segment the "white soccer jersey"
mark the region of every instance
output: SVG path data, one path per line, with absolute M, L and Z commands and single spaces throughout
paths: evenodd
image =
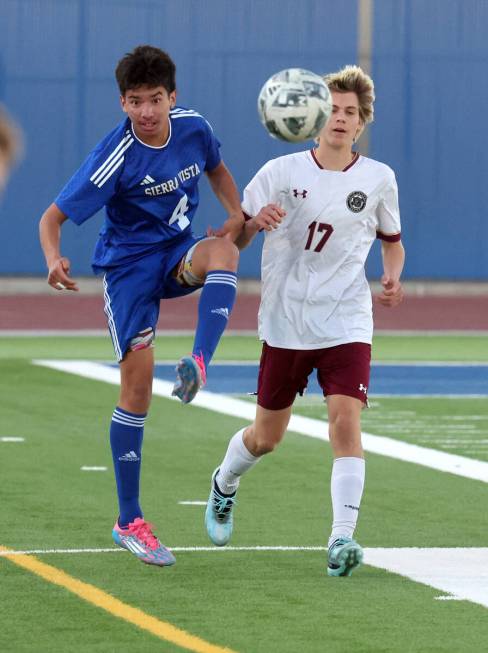
M 279 227 L 271 232 L 266 232 L 262 255 L 262 295 L 258 318 L 260 339 L 275 347 L 305 350 L 324 348 L 351 342 L 371 343 L 373 330 L 371 293 L 365 276 L 364 265 L 375 237 L 391 241 L 400 241 L 400 223 L 397 186 L 393 171 L 385 164 L 357 155 L 344 171 L 332 171 L 321 168 L 312 150 L 276 158 L 265 164 L 246 187 L 242 207 L 246 215 L 253 217 L 268 203 L 279 204 L 287 213 Z

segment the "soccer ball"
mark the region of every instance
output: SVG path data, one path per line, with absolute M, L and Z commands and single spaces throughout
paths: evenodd
M 332 108 L 332 102 L 331 95 L 327 86 L 321 77 L 310 71 L 298 68 L 290 68 L 277 73 L 268 79 L 262 88 L 258 98 L 258 111 L 261 122 L 272 137 L 291 142 L 301 142 L 316 138 L 330 116 Z

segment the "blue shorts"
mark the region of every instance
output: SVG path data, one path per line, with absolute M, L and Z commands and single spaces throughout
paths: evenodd
M 155 332 L 159 314 L 161 299 L 183 296 L 195 291 L 199 286 L 186 287 L 179 284 L 174 277 L 174 269 L 192 246 L 203 239 L 190 236 L 175 244 L 173 242 L 170 248 L 147 255 L 127 265 L 106 269 L 103 281 L 105 306 L 104 310 L 108 320 L 108 325 L 118 363 L 122 360 L 129 347 L 131 340 L 141 332 L 150 328 Z

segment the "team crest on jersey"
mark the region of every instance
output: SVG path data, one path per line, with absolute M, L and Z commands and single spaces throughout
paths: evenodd
M 367 200 L 367 196 L 364 192 L 360 191 L 354 191 L 349 194 L 346 201 L 348 207 L 352 212 L 357 213 L 363 210 L 366 205 Z
M 307 195 L 308 191 L 307 189 L 300 191 L 297 189 L 293 189 L 293 196 L 296 198 L 300 197 L 299 196 L 303 199 L 305 199 Z

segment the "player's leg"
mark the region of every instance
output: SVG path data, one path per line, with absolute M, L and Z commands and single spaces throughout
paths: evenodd
M 203 286 L 199 301 L 198 312 L 198 319 L 193 347 L 192 356 L 182 359 L 179 363 L 177 369 L 178 378 L 173 393 L 186 403 L 191 401 L 200 387 L 205 384 L 207 368 L 226 326 L 235 301 L 237 282 L 238 249 L 228 238 L 207 238 L 194 245 L 181 262 L 178 277 L 191 285 Z
M 348 575 L 362 561 L 362 552 L 359 546 L 353 539 L 359 513 L 365 478 L 365 463 L 361 443 L 360 415 L 363 405 L 359 399 L 341 395 L 334 395 L 327 398 L 329 421 L 329 435 L 334 457 L 331 478 L 331 494 L 333 514 L 332 530 L 329 539 L 329 575 Z
M 367 400 L 365 394 L 369 379 L 370 347 L 361 343 L 352 343 L 334 348 L 328 353 L 329 361 L 333 366 L 333 371 L 319 370 L 319 379 L 327 397 L 329 425 L 329 436 L 334 458 L 331 477 L 331 494 L 333 514 L 332 529 L 328 544 L 329 548 L 328 574 L 332 576 L 349 576 L 355 567 L 359 565 L 363 556 L 361 547 L 353 538 L 358 518 L 365 478 L 365 464 L 361 442 L 361 427 L 360 422 L 361 412 Z
M 208 534 L 213 543 L 219 546 L 227 544 L 232 534 L 233 526 L 233 507 L 241 476 L 251 469 L 266 454 L 272 452 L 282 439 L 288 425 L 291 413 L 291 406 L 281 410 L 268 410 L 258 405 L 255 420 L 251 425 L 238 431 L 230 440 L 226 453 L 221 463 L 212 475 L 210 494 L 206 509 L 205 522 Z
M 121 375 L 121 385 L 119 402 L 113 413 L 110 432 L 110 438 L 119 505 L 119 516 L 113 530 L 113 538 L 116 543 L 132 552 L 143 562 L 163 566 L 174 564 L 175 559 L 172 553 L 164 547 L 152 531 L 152 525 L 145 521 L 139 502 L 139 491 L 144 425 L 150 403 L 153 374 L 154 357 L 152 347 L 128 351 L 120 365 Z M 140 341 L 140 336 L 134 340 Z
M 110 439 L 117 487 L 119 506 L 119 526 L 125 527 L 136 519 L 144 517 L 139 504 L 139 487 L 144 425 L 149 407 L 151 396 L 154 357 L 152 349 L 147 349 L 127 352 L 120 364 L 121 383 L 119 400 L 112 417 Z
M 172 554 L 159 541 L 152 531 L 152 527 L 144 519 L 139 500 L 139 492 L 144 426 L 151 399 L 154 359 L 152 345 L 158 313 L 159 300 L 152 297 L 149 285 L 151 265 L 149 260 L 125 270 L 118 270 L 106 275 L 104 280 L 105 296 L 105 309 L 114 346 L 120 365 L 121 381 L 119 401 L 112 415 L 110 430 L 110 439 L 120 514 L 112 531 L 114 541 L 131 552 L 144 562 L 161 566 L 173 564 L 175 560 Z M 148 294 L 145 298 L 140 288 L 147 290 Z
M 264 454 L 272 452 L 284 436 L 291 414 L 291 409 L 297 392 L 302 393 L 307 384 L 308 375 L 312 368 L 303 353 L 285 349 L 271 347 L 264 343 L 262 352 L 258 380 L 258 402 L 255 420 L 252 425 L 239 431 L 231 438 L 225 455 L 221 463 L 212 476 L 211 487 L 205 518 L 206 527 L 210 538 L 216 545 L 223 545 L 228 542 L 232 533 L 233 524 L 232 511 L 240 477 L 254 466 Z

